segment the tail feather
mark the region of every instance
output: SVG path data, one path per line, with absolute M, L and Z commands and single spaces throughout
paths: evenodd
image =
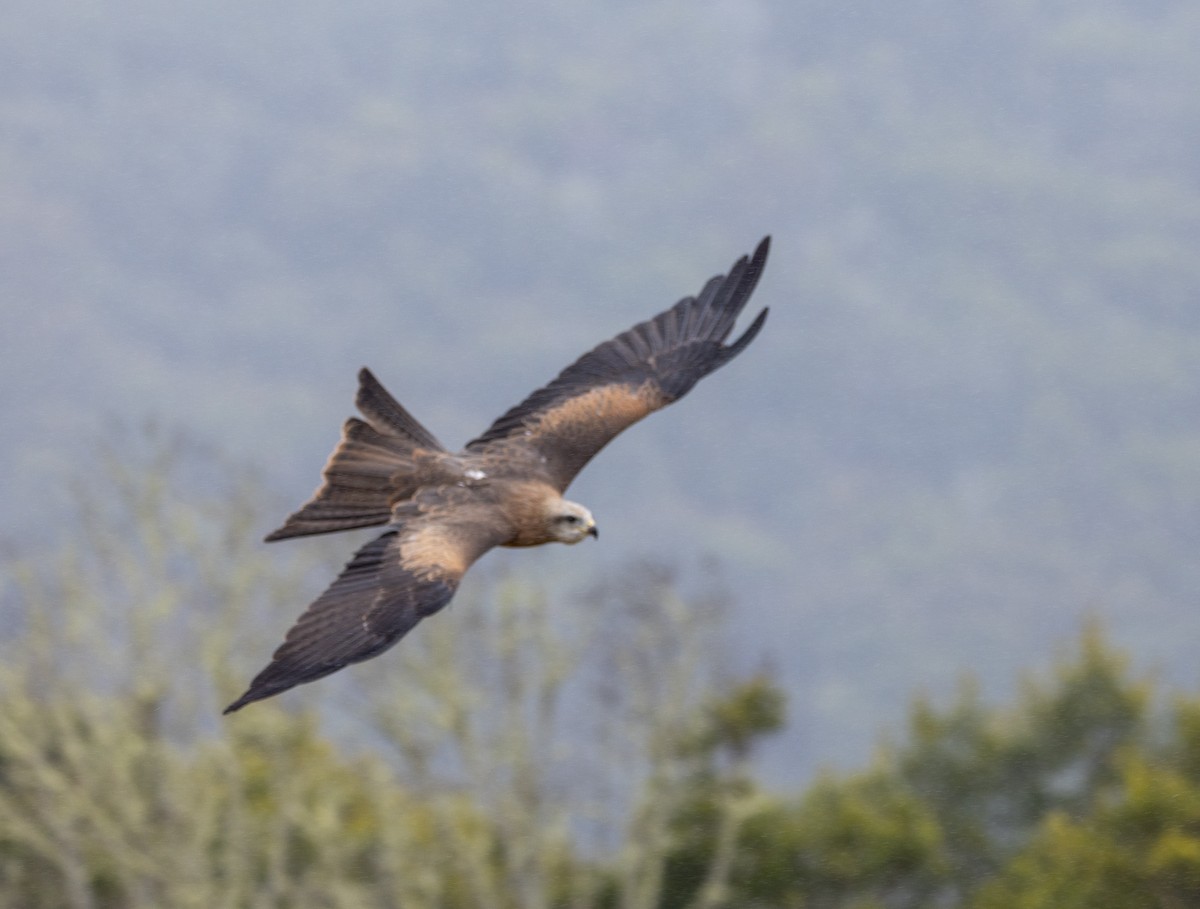
M 323 469 L 323 482 L 308 502 L 287 518 L 284 524 L 266 537 L 267 542 L 299 536 L 328 533 L 387 523 L 391 518 L 392 504 L 406 497 L 406 488 L 415 471 L 413 452 L 419 448 L 436 451 L 443 451 L 437 440 L 396 402 L 365 368 L 361 373 L 357 404 L 369 422 L 352 417 L 343 424 L 341 439 Z
M 358 375 L 360 384 L 356 399 L 356 405 L 362 414 L 382 431 L 408 438 L 419 447 L 435 450 L 444 450 L 442 446 L 435 437 L 410 414 L 383 386 L 368 369 L 362 368 Z

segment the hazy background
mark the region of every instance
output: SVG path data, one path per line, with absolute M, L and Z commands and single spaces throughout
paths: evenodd
M 571 489 L 602 525 L 601 544 L 487 557 L 549 578 L 563 596 L 633 556 L 666 558 L 695 573 L 713 555 L 734 598 L 732 665 L 772 664 L 790 693 L 792 724 L 769 756 L 770 771 L 793 780 L 820 763 L 859 762 L 916 691 L 945 692 L 969 669 L 995 694 L 1075 635 L 1083 615 L 1101 615 L 1116 642 L 1175 684 L 1196 685 L 1200 524 L 1200 7 L 1190 2 L 798 2 L 794 0 L 691 2 L 333 3 L 5 0 L 0 42 L 0 538 L 17 548 L 58 536 L 72 477 L 87 473 L 97 439 L 154 418 L 261 466 L 288 506 L 307 497 L 353 399 L 355 369 L 366 364 L 448 445 L 457 446 L 588 347 L 675 302 L 771 232 L 773 256 L 751 307 L 773 307 L 765 332 L 741 359 L 608 448 Z

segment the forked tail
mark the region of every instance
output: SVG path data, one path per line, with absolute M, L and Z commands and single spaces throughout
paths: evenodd
M 360 371 L 356 405 L 366 419 L 349 418 L 343 426 L 341 439 L 323 469 L 323 483 L 308 502 L 287 518 L 284 524 L 266 537 L 267 542 L 299 536 L 321 534 L 387 523 L 391 516 L 391 503 L 405 497 L 406 480 L 414 473 L 414 452 L 421 449 L 432 452 L 445 451 L 440 443 L 387 392 L 366 368 Z

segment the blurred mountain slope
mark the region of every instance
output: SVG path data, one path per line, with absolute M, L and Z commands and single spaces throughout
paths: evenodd
M 945 691 L 965 666 L 994 682 L 1048 653 L 1087 610 L 1103 613 L 1122 647 L 1192 683 L 1200 492 L 1200 183 L 1199 12 L 1184 2 L 781 3 L 475 4 L 113 2 L 102 5 L 14 0 L 0 38 L 0 413 L 4 537 L 52 537 L 74 473 L 106 423 L 158 417 L 260 462 L 290 500 L 307 496 L 352 399 L 354 370 L 367 363 L 447 444 L 459 444 L 589 346 L 672 303 L 770 231 L 777 241 L 756 302 L 774 311 L 753 352 L 606 450 L 572 490 L 605 524 L 604 546 L 582 558 L 719 556 L 743 611 L 740 660 L 768 651 L 792 691 L 794 736 L 779 749 L 780 766 L 855 757 L 916 686 Z M 573 563 L 560 551 L 533 556 L 538 570 L 565 571 Z

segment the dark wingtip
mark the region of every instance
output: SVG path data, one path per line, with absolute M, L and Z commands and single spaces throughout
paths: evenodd
M 769 307 L 763 309 L 747 329 L 734 343 L 727 346 L 722 350 L 722 362 L 727 362 L 736 356 L 752 342 L 763 326 L 769 313 Z
M 222 715 L 229 715 L 252 703 L 271 697 L 293 687 L 294 683 L 281 686 L 268 684 L 260 685 L 257 677 L 246 692 L 222 711 Z
M 743 307 L 755 290 L 764 270 L 770 247 L 770 235 L 761 240 L 750 257 L 743 256 L 731 270 L 728 279 L 733 291 L 729 301 L 728 312 L 735 316 Z
M 756 248 L 752 256 L 752 261 L 758 263 L 760 268 L 765 262 L 769 253 L 771 242 L 771 235 L 765 235 Z
M 222 715 L 228 715 L 233 713 L 250 703 L 255 699 L 250 697 L 250 692 L 248 692 L 232 703 L 222 711 Z
M 747 299 L 753 291 L 764 269 L 769 254 L 771 242 L 771 235 L 766 235 L 759 243 L 751 257 L 743 278 L 744 286 L 748 287 L 744 294 Z
M 724 341 L 731 331 L 739 314 L 755 290 L 764 270 L 770 247 L 770 235 L 761 240 L 752 254 L 742 256 L 735 262 L 726 275 L 712 279 L 698 298 L 684 298 L 695 301 L 693 308 L 698 311 L 697 322 L 693 332 L 717 341 Z M 715 294 L 710 296 L 707 291 L 715 285 Z

